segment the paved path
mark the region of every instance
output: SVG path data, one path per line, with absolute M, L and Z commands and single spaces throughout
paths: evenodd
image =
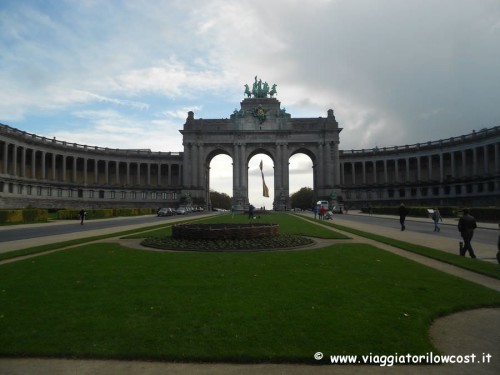
M 153 375 L 160 374 L 219 374 L 223 375 L 244 374 L 356 374 L 442 374 L 446 375 L 469 374 L 500 374 L 500 309 L 489 308 L 475 310 L 454 314 L 436 321 L 430 329 L 430 336 L 436 346 L 443 354 L 466 355 L 476 355 L 476 364 L 463 364 L 432 366 L 396 366 L 392 367 L 370 366 L 325 365 L 321 366 L 274 364 L 258 364 L 250 365 L 228 364 L 201 364 L 134 361 L 50 359 L 13 359 L 5 358 L 0 360 L 0 375 L 54 375 L 63 374 L 88 375 L 129 374 Z M 500 281 L 452 266 L 424 257 L 350 234 L 354 241 L 375 244 L 376 246 L 426 265 L 455 275 L 495 290 L 500 291 Z M 456 245 L 456 241 L 442 239 L 436 240 L 436 235 L 416 235 L 408 231 L 403 232 L 394 229 L 366 224 L 355 224 L 336 215 L 335 223 L 371 232 L 452 252 Z M 140 248 L 137 242 L 128 239 L 127 246 Z M 477 363 L 488 359 L 485 355 L 491 355 L 490 363 Z M 484 255 L 477 248 L 476 252 L 480 257 Z M 489 247 L 481 251 L 491 251 Z

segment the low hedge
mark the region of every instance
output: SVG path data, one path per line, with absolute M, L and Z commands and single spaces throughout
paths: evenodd
M 25 223 L 48 222 L 48 214 L 47 210 L 41 209 L 15 209 L 11 210 L 0 210 L 0 224 L 18 224 Z
M 146 215 L 155 213 L 157 211 L 155 209 L 147 208 L 122 208 L 118 209 L 96 209 L 86 210 L 86 219 L 99 219 L 116 217 L 131 216 Z M 66 209 L 62 210 L 57 210 L 57 220 L 68 220 L 79 219 L 79 214 L 80 210 L 76 209 Z

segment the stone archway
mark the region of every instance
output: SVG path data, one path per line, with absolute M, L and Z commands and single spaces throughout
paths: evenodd
M 289 199 L 289 158 L 296 153 L 306 153 L 313 161 L 314 185 L 313 189 L 318 199 L 328 199 L 333 194 L 340 195 L 339 153 L 339 134 L 340 130 L 332 109 L 328 110 L 326 118 L 292 118 L 274 97 L 250 97 L 242 100 L 240 110 L 235 110 L 229 119 L 194 119 L 194 112 L 189 112 L 182 131 L 184 148 L 183 161 L 184 170 L 183 179 L 183 192 L 206 202 L 209 188 L 209 163 L 212 158 L 221 153 L 229 155 L 233 161 L 233 207 L 238 210 L 246 209 L 248 205 L 248 162 L 253 155 L 264 152 L 274 160 L 274 205 L 276 210 L 286 210 Z

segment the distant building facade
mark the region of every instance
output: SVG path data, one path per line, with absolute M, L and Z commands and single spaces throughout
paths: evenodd
M 356 206 L 375 203 L 392 205 L 398 202 L 404 202 L 423 205 L 461 205 L 500 206 L 500 126 L 491 128 L 452 138 L 410 145 L 359 150 L 340 150 L 340 164 L 341 186 L 344 199 Z
M 291 156 L 301 153 L 311 157 L 315 200 L 342 199 L 352 207 L 380 203 L 393 205 L 402 202 L 426 205 L 500 205 L 500 126 L 447 139 L 411 145 L 358 150 L 339 150 L 339 135 L 341 131 L 332 110 L 328 110 L 326 118 L 292 118 L 273 96 L 276 92 L 276 84 L 271 88 L 256 78 L 253 89 L 244 91 L 247 96 L 241 103 L 241 108 L 226 119 L 194 119 L 194 113 L 190 111 L 182 130 L 184 152 L 156 152 L 140 149 L 112 149 L 78 144 L 44 137 L 0 124 L 0 208 L 21 208 L 25 207 L 62 208 L 175 207 L 185 202 L 210 208 L 210 161 L 219 154 L 229 155 L 233 161 L 233 204 L 236 209 L 248 209 L 248 162 L 253 156 L 263 153 L 272 158 L 274 165 L 274 209 L 289 210 L 289 160 Z

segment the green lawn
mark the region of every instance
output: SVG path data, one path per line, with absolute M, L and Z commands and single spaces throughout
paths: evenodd
M 196 223 L 220 223 L 245 224 L 250 223 L 254 224 L 265 223 L 272 223 L 279 224 L 279 230 L 280 234 L 300 235 L 328 239 L 350 239 L 346 236 L 331 229 L 319 226 L 312 222 L 303 219 L 297 216 L 288 214 L 270 212 L 268 213 L 259 215 L 258 219 L 248 219 L 248 215 L 240 213 L 234 214 L 223 214 L 212 216 L 196 221 Z M 159 236 L 171 236 L 171 225 L 152 231 L 139 233 L 126 238 L 141 238 Z
M 346 243 L 315 250 L 244 253 L 188 253 L 141 251 L 124 248 L 117 244 L 91 244 L 0 266 L 0 356 L 40 356 L 170 360 L 189 361 L 268 362 L 315 362 L 312 355 L 318 351 L 331 354 L 363 354 L 424 353 L 434 350 L 427 336 L 428 325 L 436 317 L 455 311 L 482 306 L 500 306 L 499 293 L 418 264 L 368 245 Z

